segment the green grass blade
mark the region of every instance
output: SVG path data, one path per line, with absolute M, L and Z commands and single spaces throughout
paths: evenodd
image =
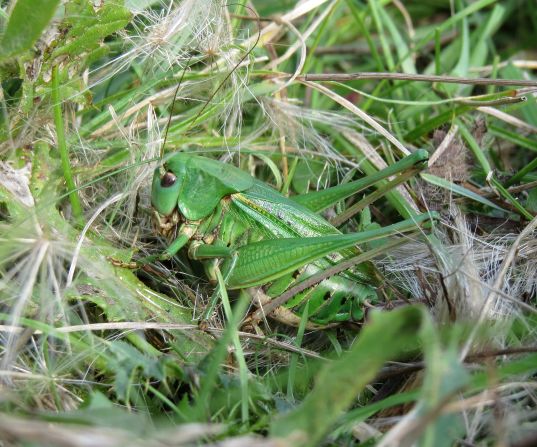
M 365 24 L 362 15 L 366 15 L 364 11 L 360 11 L 354 0 L 346 0 L 347 6 L 349 7 L 351 14 L 355 21 L 360 31 L 364 36 L 367 42 L 371 55 L 375 62 L 378 71 L 385 71 L 385 66 L 370 33 Z
M 271 434 L 275 437 L 292 441 L 293 445 L 306 447 L 318 445 L 324 436 L 339 417 L 342 411 L 349 407 L 359 394 L 374 377 L 385 361 L 397 358 L 411 346 L 416 346 L 418 341 L 418 331 L 423 322 L 425 315 L 419 307 L 407 307 L 393 312 L 375 314 L 369 325 L 365 326 L 359 337 L 350 350 L 339 359 L 323 368 L 317 378 L 315 387 L 300 406 L 295 410 L 275 420 L 271 427 Z
M 69 154 L 66 142 L 62 110 L 62 100 L 60 91 L 59 74 L 58 66 L 53 67 L 52 80 L 53 86 L 52 95 L 54 114 L 54 120 L 55 124 L 58 149 L 60 155 L 63 173 L 67 188 L 69 191 L 69 199 L 71 204 L 74 217 L 78 224 L 83 224 L 83 213 L 82 208 L 73 177 L 69 158 Z
M 536 157 L 523 168 L 520 170 L 515 174 L 506 182 L 504 186 L 507 187 L 512 185 L 518 182 L 523 179 L 526 175 L 535 170 L 537 170 L 537 157 Z
M 516 133 L 495 125 L 491 125 L 489 128 L 490 133 L 494 135 L 505 139 L 521 147 L 523 147 L 535 152 L 537 152 L 537 141 L 533 139 L 520 135 Z
M 517 198 L 514 197 L 496 178 L 492 177 L 489 181 L 490 185 L 499 192 L 500 195 L 517 210 L 519 214 L 529 221 L 531 221 L 534 217 L 534 215 L 524 208 Z
M 248 398 L 248 371 L 241 343 L 238 335 L 236 326 L 230 325 L 230 330 L 233 331 L 231 336 L 233 345 L 235 350 L 235 356 L 239 365 L 239 378 L 241 386 L 241 418 L 243 423 L 247 424 L 249 419 Z M 234 317 L 225 285 L 225 281 L 218 267 L 215 270 L 223 306 L 226 317 L 228 322 L 232 322 Z
M 451 182 L 443 178 L 431 174 L 425 173 L 420 174 L 421 178 L 431 184 L 447 190 L 456 194 L 470 199 L 485 205 L 504 212 L 509 212 L 482 196 L 464 187 Z
M 199 392 L 195 398 L 192 410 L 190 414 L 191 420 L 206 420 L 209 416 L 208 411 L 210 407 L 210 399 L 213 391 L 218 385 L 218 374 L 226 357 L 228 344 L 233 341 L 234 334 L 237 334 L 237 329 L 250 303 L 246 295 L 239 300 L 234 309 L 231 320 L 227 324 L 226 328 L 214 349 L 208 355 L 206 372 L 201 381 Z

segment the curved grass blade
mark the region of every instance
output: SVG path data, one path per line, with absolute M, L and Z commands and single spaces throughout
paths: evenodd
M 470 190 L 459 185 L 453 183 L 447 180 L 428 173 L 422 173 L 421 176 L 424 180 L 431 184 L 442 188 L 464 197 L 465 197 L 478 202 L 482 204 L 504 212 L 509 212 L 489 200 Z

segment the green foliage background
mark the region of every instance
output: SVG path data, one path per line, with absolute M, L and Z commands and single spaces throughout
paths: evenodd
M 516 445 L 535 436 L 535 330 L 537 174 L 537 110 L 535 99 L 537 12 L 526 0 L 502 0 L 402 2 L 384 0 L 264 1 L 225 3 L 219 1 L 17 0 L 0 3 L 0 441 L 6 445 L 185 445 L 233 442 L 238 445 L 458 445 Z M 200 268 L 183 256 L 136 272 L 116 266 L 110 259 L 126 261 L 161 252 L 167 242 L 153 233 L 148 188 L 166 133 L 164 152 L 187 150 L 233 163 L 287 194 L 297 194 L 371 174 L 401 157 L 401 149 L 426 148 L 433 157 L 444 151 L 437 164 L 409 184 L 406 195 L 394 189 L 343 227 L 351 232 L 396 222 L 414 207 L 438 209 L 443 219 L 427 241 L 383 257 L 386 307 L 369 312 L 365 325 L 310 332 L 269 323 L 261 335 L 241 332 L 240 321 L 249 303 L 232 295 L 233 315 L 219 314 L 204 332 L 194 320 L 212 292 Z M 305 74 L 358 72 L 400 73 L 514 80 L 507 86 L 383 79 L 308 84 Z M 364 119 L 362 113 L 379 123 L 392 140 Z M 352 203 L 346 201 L 333 210 L 340 213 Z

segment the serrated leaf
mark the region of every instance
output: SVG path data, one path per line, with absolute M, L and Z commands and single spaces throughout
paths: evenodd
M 59 0 L 18 0 L 15 5 L 9 17 L 5 31 L 0 41 L 0 60 L 19 55 L 32 47 L 39 38 L 51 20 L 59 3 Z
M 131 18 L 130 11 L 118 4 L 112 3 L 105 6 L 96 13 L 90 5 L 84 5 L 85 9 L 81 12 L 72 10 L 73 18 L 67 21 L 71 26 L 66 38 L 67 43 L 56 49 L 52 54 L 52 58 L 68 54 L 71 58 L 76 54 L 80 54 L 92 52 L 98 50 L 105 38 L 110 35 L 124 28 L 129 22 Z

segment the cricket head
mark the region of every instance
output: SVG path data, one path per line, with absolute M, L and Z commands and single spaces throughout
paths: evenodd
M 155 169 L 152 183 L 151 200 L 154 211 L 154 220 L 157 231 L 165 237 L 172 235 L 176 227 L 181 222 L 181 217 L 178 207 L 179 194 L 181 187 L 181 181 L 174 172 L 167 169 L 166 165 Z
M 157 168 L 154 172 L 152 184 L 151 201 L 154 208 L 160 215 L 167 216 L 173 213 L 177 208 L 181 187 L 181 179 L 172 171 L 167 169 L 166 164 L 162 167 Z
M 244 191 L 251 187 L 254 183 L 254 179 L 246 173 L 230 165 L 207 158 L 197 156 L 187 153 L 174 153 L 167 159 L 163 165 L 154 171 L 152 187 L 152 204 L 156 212 L 163 221 L 169 220 L 177 222 L 184 221 L 198 221 L 207 217 L 215 210 L 221 200 L 226 196 Z

